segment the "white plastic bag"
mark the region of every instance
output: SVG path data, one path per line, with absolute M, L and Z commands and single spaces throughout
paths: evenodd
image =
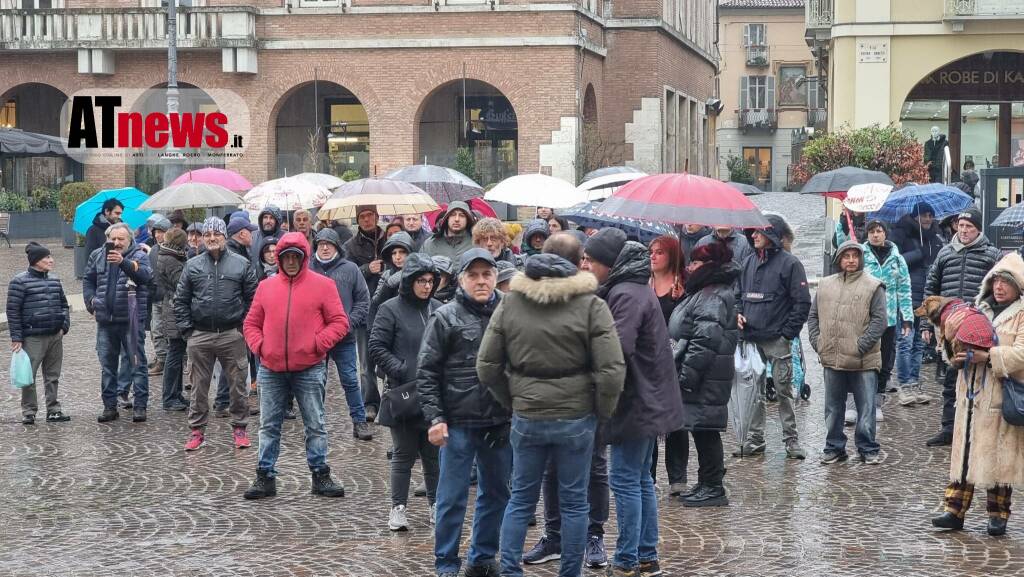
M 762 382 L 765 377 L 765 365 L 756 346 L 752 343 L 740 341 L 734 354 L 735 365 L 736 369 L 728 408 L 734 431 L 741 446 L 744 442 L 749 429 L 752 412 L 761 390 Z

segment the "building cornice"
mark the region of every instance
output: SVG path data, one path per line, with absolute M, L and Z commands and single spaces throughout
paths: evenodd
M 528 47 L 564 47 L 568 46 L 581 48 L 603 58 L 607 55 L 607 49 L 585 39 L 572 36 L 552 36 L 548 37 L 520 37 L 406 38 L 320 39 L 285 40 L 258 40 L 258 49 L 265 50 L 331 50 L 346 49 L 350 50 L 373 49 L 433 49 L 456 48 L 486 48 L 505 47 L 509 48 Z
M 673 28 L 667 25 L 665 21 L 659 18 L 607 18 L 604 25 L 607 30 L 625 29 L 638 30 L 656 30 L 665 34 L 706 60 L 718 70 L 718 59 Z

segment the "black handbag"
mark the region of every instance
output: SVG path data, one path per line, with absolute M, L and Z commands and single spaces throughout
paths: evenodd
M 1004 419 L 1008 424 L 1016 426 L 1024 426 L 1024 383 L 1011 378 L 1006 378 L 1002 380 L 1003 393 L 1002 408 L 1002 414 Z
M 401 423 L 422 420 L 423 416 L 422 409 L 420 405 L 415 380 L 413 380 L 396 387 L 390 388 L 381 395 L 381 404 L 378 415 L 378 421 L 381 425 L 390 427 Z

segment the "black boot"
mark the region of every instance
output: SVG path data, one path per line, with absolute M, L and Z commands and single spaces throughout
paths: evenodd
M 1002 536 L 1006 533 L 1007 520 L 997 516 L 990 516 L 988 524 L 987 531 L 990 536 Z
M 325 467 L 317 471 L 312 471 L 312 486 L 311 493 L 328 497 L 344 497 L 345 493 L 344 487 L 333 480 L 330 475 L 330 467 Z
M 694 494 L 689 497 L 682 500 L 685 507 L 719 507 L 728 505 L 728 501 L 724 487 L 720 485 L 704 485 Z
M 372 425 L 366 422 L 353 422 L 353 437 L 359 440 L 368 441 L 373 440 L 373 432 Z
M 244 494 L 244 498 L 250 500 L 276 496 L 276 478 L 269 476 L 269 471 L 263 470 L 257 470 L 257 477 L 253 482 L 249 489 Z
M 119 414 L 117 408 L 106 408 L 102 413 L 97 419 L 98 422 L 103 423 L 113 421 L 119 418 Z
M 137 403 L 133 409 L 133 413 L 132 422 L 147 422 L 147 411 L 145 407 L 140 407 Z
M 693 485 L 688 489 L 679 495 L 680 500 L 688 498 L 694 495 L 699 492 L 702 487 L 704 486 L 702 482 L 698 481 L 697 483 Z
M 941 432 L 926 441 L 926 446 L 931 447 L 944 446 L 948 446 L 952 445 L 952 433 Z
M 963 530 L 964 521 L 963 518 L 958 517 L 952 513 L 948 512 L 945 512 L 940 515 L 932 518 L 931 522 L 934 527 L 943 529 L 958 530 Z

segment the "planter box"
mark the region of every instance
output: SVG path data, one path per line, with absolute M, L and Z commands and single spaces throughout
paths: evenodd
M 18 212 L 10 212 L 10 231 L 9 235 L 11 239 L 50 238 L 57 238 L 62 236 L 62 229 L 63 221 L 58 210 L 48 211 Z
M 64 248 L 73 248 L 76 244 L 77 236 L 73 228 L 72 224 L 61 221 L 61 233 L 62 243 Z
M 75 275 L 78 280 L 83 279 L 89 255 L 84 246 L 76 246 L 74 249 L 74 265 Z

